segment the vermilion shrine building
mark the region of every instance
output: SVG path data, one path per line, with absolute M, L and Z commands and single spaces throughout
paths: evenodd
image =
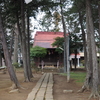
M 34 39 L 34 41 L 33 48 L 35 46 L 39 46 L 47 49 L 47 55 L 43 58 L 41 58 L 39 63 L 40 63 L 41 66 L 41 61 L 43 61 L 45 66 L 46 65 L 53 66 L 51 65 L 57 66 L 58 61 L 60 66 L 61 65 L 63 64 L 63 54 L 59 54 L 59 53 L 55 51 L 56 47 L 53 47 L 52 44 L 55 40 L 56 37 L 63 37 L 63 32 L 36 32 Z M 35 63 L 37 63 L 37 59 L 33 59 L 35 60 Z

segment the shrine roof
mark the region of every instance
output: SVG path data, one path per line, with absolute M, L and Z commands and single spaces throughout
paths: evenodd
M 64 37 L 64 36 L 63 32 L 45 32 L 39 31 L 37 32 L 36 33 L 34 38 L 34 42 L 33 47 L 36 46 L 38 46 L 46 48 L 56 48 L 51 46 L 53 45 L 51 45 L 55 40 L 56 37 Z

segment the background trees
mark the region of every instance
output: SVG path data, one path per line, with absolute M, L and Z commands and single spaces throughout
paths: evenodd
M 4 32 L 3 29 L 2 20 L 1 13 L 0 16 L 0 39 L 3 47 L 4 55 L 6 63 L 7 68 L 10 76 L 11 80 L 15 86 L 16 87 L 20 87 L 20 86 L 15 73 L 14 71 L 14 67 L 12 66 L 11 59 L 7 46 L 7 45 Z M 0 10 L 1 10 L 1 9 L 0 8 Z
M 13 72 L 9 72 L 10 76 L 11 75 L 10 73 L 13 73 L 15 79 L 13 80 L 17 87 L 17 79 L 13 71 L 13 68 L 12 67 L 10 68 L 12 65 L 11 56 L 13 52 L 13 44 L 16 39 L 14 40 L 13 41 L 13 36 L 15 36 L 15 25 L 17 26 L 18 34 L 19 41 L 18 46 L 20 46 L 20 49 L 23 56 L 24 73 L 25 77 L 25 81 L 30 81 L 30 79 L 32 76 L 30 65 L 29 51 L 30 45 L 29 47 L 30 36 L 29 38 L 30 32 L 29 25 L 29 17 L 34 16 L 35 16 L 37 11 L 43 11 L 45 14 L 44 18 L 40 21 L 41 25 L 43 25 L 43 30 L 50 31 L 50 30 L 55 31 L 57 31 L 64 29 L 65 40 L 63 41 L 66 41 L 66 33 L 70 32 L 72 35 L 71 41 L 72 39 L 74 43 L 74 47 L 78 47 L 75 45 L 78 45 L 79 46 L 77 41 L 81 39 L 82 39 L 81 42 L 83 42 L 84 47 L 85 61 L 85 65 L 87 69 L 87 73 L 86 83 L 89 88 L 91 85 L 92 92 L 92 96 L 94 96 L 98 95 L 98 90 L 97 92 L 98 86 L 98 71 L 97 73 L 98 68 L 96 50 L 96 44 L 97 42 L 100 46 L 99 40 L 100 41 L 100 30 L 99 26 L 100 26 L 98 22 L 100 22 L 99 13 L 99 5 L 100 1 L 98 0 L 92 0 L 90 3 L 90 0 L 80 0 L 82 1 L 76 0 L 58 0 L 54 2 L 50 0 L 41 0 L 43 1 L 37 0 L 33 1 L 27 4 L 26 5 L 24 0 L 19 0 L 15 1 L 11 0 L 3 0 L 5 1 L 0 1 L 1 19 L 0 25 L 1 37 L 1 41 L 3 49 L 4 55 L 5 55 L 5 59 L 6 64 L 10 70 L 8 70 Z M 61 23 L 61 17 L 62 19 L 63 25 Z M 76 48 L 75 50 L 75 54 L 77 54 Z M 6 58 L 6 56 L 7 54 L 8 56 L 8 58 Z M 27 24 L 26 21 L 26 17 L 27 19 Z M 78 34 L 76 33 L 80 33 L 80 35 Z M 63 26 L 64 26 L 63 29 L 62 26 Z M 66 45 L 65 49 L 67 47 Z M 5 48 L 3 47 L 6 46 Z M 91 9 L 92 7 L 92 11 Z M 98 13 L 97 11 L 98 9 Z M 4 34 L 5 32 L 5 36 Z M 6 51 L 5 49 L 6 47 Z M 7 53 L 6 55 L 5 54 L 6 53 Z M 9 58 L 9 62 L 8 60 Z M 16 83 L 15 81 L 16 79 Z
M 16 59 L 18 55 L 15 55 L 19 52 L 16 51 L 20 50 L 20 51 L 23 56 L 23 63 L 24 71 L 25 81 L 30 81 L 30 80 L 32 76 L 32 72 L 30 66 L 30 60 L 29 55 L 30 57 L 29 53 L 30 49 L 28 48 L 30 48 L 29 44 L 30 38 L 30 28 L 29 30 L 30 26 L 28 25 L 30 25 L 29 21 L 30 17 L 29 19 L 30 16 L 35 16 L 36 12 L 37 12 L 39 7 L 43 10 L 44 7 L 47 7 L 46 11 L 47 10 L 52 7 L 52 4 L 55 4 L 50 0 L 48 2 L 48 0 L 38 1 L 38 0 L 35 2 L 33 1 L 28 4 L 26 4 L 24 0 L 16 0 L 18 1 L 8 0 L 10 1 L 4 0 L 6 1 L 0 1 L 0 6 L 1 16 L 2 14 L 1 19 L 2 17 L 1 21 L 0 26 L 1 24 L 0 30 L 2 34 L 1 36 L 3 36 L 5 32 L 5 37 L 1 38 L 1 39 L 3 42 L 3 39 L 5 43 L 3 43 L 2 41 L 3 48 L 4 55 L 7 52 L 9 58 L 8 58 L 5 56 L 6 67 L 7 65 L 10 70 L 9 70 L 9 74 L 11 75 L 12 75 L 11 78 L 12 82 L 13 80 L 16 86 L 18 86 L 18 84 L 17 79 L 12 66 L 12 62 L 16 63 L 17 61 Z M 16 38 L 12 41 L 13 42 L 9 41 L 7 41 L 8 36 L 12 36 L 12 39 L 8 39 L 11 40 L 13 39 L 13 36 L 18 37 Z M 13 59 L 11 57 L 13 53 L 13 50 L 16 49 L 15 53 L 14 61 L 12 61 Z M 16 46 L 16 48 L 13 49 L 13 43 L 17 43 L 15 44 Z M 13 41 L 19 41 L 19 43 L 14 42 Z M 15 27 L 17 30 L 17 32 L 15 32 Z M 7 45 L 6 48 L 4 48 L 5 45 Z M 10 49 L 8 51 L 4 49 Z M 26 21 L 26 17 L 27 19 L 27 24 Z M 18 50 L 17 46 L 18 47 L 20 47 Z M 7 42 L 8 42 L 7 44 L 4 44 Z M 8 44 L 8 43 L 10 42 L 10 44 Z M 13 73 L 14 74 L 10 74 L 11 73 Z M 43 2 L 45 1 L 45 3 Z M 15 34 L 13 35 L 11 34 Z M 11 49 L 12 47 L 12 51 Z M 7 47 L 8 45 L 8 48 Z M 9 59 L 9 62 L 8 60 Z
M 99 19 L 97 10 L 98 8 L 98 3 L 100 3 L 94 0 L 92 0 L 90 3 L 90 0 L 80 0 L 82 1 L 74 0 L 70 0 L 72 5 L 68 8 L 67 7 L 69 6 L 66 7 L 68 0 L 60 1 L 60 0 L 56 2 L 64 2 L 62 6 L 60 7 L 64 7 L 63 9 L 63 13 L 59 13 L 62 15 L 60 16 L 64 16 L 65 21 L 64 21 L 67 28 L 73 36 L 73 38 L 71 38 L 75 44 L 73 46 L 77 48 L 78 43 L 76 43 L 76 40 L 80 39 L 82 39 L 81 42 L 83 42 L 84 49 L 85 61 L 85 65 L 87 69 L 87 75 L 85 83 L 86 81 L 87 87 L 89 87 L 92 91 L 92 95 L 90 96 L 98 96 L 98 92 L 97 90 L 98 84 L 97 86 L 98 82 L 98 71 L 97 73 L 98 67 L 97 58 L 96 45 L 99 40 L 99 31 L 98 33 L 99 26 L 98 21 Z M 77 33 L 79 34 L 80 32 L 80 34 L 79 38 L 76 39 Z M 94 90 L 94 83 L 96 87 Z M 75 49 L 76 53 L 74 54 L 77 54 L 77 52 Z M 60 12 L 60 10 L 57 11 Z M 66 4 L 65 6 L 63 5 Z M 95 79 L 95 83 L 94 81 Z M 66 39 L 65 40 L 66 42 Z M 89 79 L 91 80 L 88 80 Z
M 92 91 L 90 98 L 91 96 L 95 97 L 99 95 L 97 89 L 97 88 L 94 89 L 93 86 L 94 88 L 94 83 L 95 85 L 95 87 L 99 87 L 98 86 L 98 80 L 97 82 L 98 78 L 98 69 L 97 65 L 98 67 L 97 59 L 96 44 L 96 40 L 95 42 L 96 38 L 96 33 L 97 35 L 99 34 L 95 31 L 99 30 L 97 29 L 98 23 L 94 23 L 96 22 L 98 18 L 96 19 L 93 18 L 97 17 L 97 13 L 93 12 L 96 10 L 97 5 L 95 1 L 92 1 L 90 4 L 90 0 L 86 0 L 86 8 L 86 13 L 84 13 L 84 9 L 85 5 L 84 7 L 82 6 L 79 5 L 85 4 L 84 3 L 85 1 L 81 2 L 83 1 L 80 2 L 76 0 L 77 1 L 72 4 L 74 4 L 73 7 L 74 7 L 78 10 L 76 10 L 79 14 L 79 22 L 81 26 L 83 42 L 84 45 L 85 57 L 87 60 L 85 60 L 85 64 L 87 69 L 87 75 L 85 83 L 82 90 L 84 91 L 87 87 L 87 89 L 91 89 Z M 83 16 L 83 14 L 86 15 L 86 21 L 83 19 L 84 22 L 82 22 L 82 18 L 85 18 L 85 16 Z M 85 27 L 86 29 L 86 35 L 85 32 Z M 84 8 L 82 10 L 82 7 Z M 86 27 L 83 26 L 86 25 Z M 95 79 L 95 82 L 94 81 Z

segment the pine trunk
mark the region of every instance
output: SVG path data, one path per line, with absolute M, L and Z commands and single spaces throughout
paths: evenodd
M 27 48 L 28 46 L 27 51 L 27 57 L 28 65 L 28 69 L 29 77 L 32 78 L 33 77 L 31 68 L 30 63 L 30 34 L 29 23 L 29 19 L 28 10 L 27 12 Z
M 98 15 L 99 19 L 99 50 L 98 50 L 100 54 L 100 0 L 98 0 L 98 11 L 99 17 Z M 100 57 L 99 60 L 99 68 L 98 66 L 99 70 L 98 69 L 99 72 L 99 85 L 100 83 Z
M 61 6 L 61 12 L 62 16 L 61 19 L 62 17 L 62 22 L 64 34 L 64 50 L 65 48 L 64 52 L 65 50 L 64 57 L 65 55 L 64 60 L 66 64 L 64 64 L 64 67 L 67 67 L 67 40 L 66 33 L 67 35 L 66 30 L 66 28 L 63 15 L 63 10 Z M 64 68 L 66 73 L 67 69 L 67 68 Z M 62 4 L 61 0 L 60 1 Z
M 19 28 L 15 27 L 15 31 L 14 40 L 14 54 L 13 59 L 13 63 L 17 63 L 18 57 L 18 29 Z
M 74 50 L 75 56 L 74 62 L 75 66 L 75 70 L 76 70 L 77 64 L 77 49 Z M 76 43 L 75 42 L 75 44 L 76 44 Z
M 99 20 L 99 41 L 100 39 L 100 0 L 98 0 L 98 12 L 99 16 L 98 14 Z
M 12 57 L 13 47 L 13 43 L 14 31 L 11 33 L 12 37 L 10 41 L 10 52 L 9 50 L 10 58 L 11 56 Z M 12 58 L 11 58 L 11 59 L 12 59 Z
M 69 35 L 66 31 L 66 25 L 64 19 L 63 13 L 63 9 L 62 6 L 60 6 L 61 10 L 61 15 L 62 15 L 61 19 L 62 17 L 62 22 L 64 34 L 64 35 L 65 49 L 64 47 L 65 51 L 65 54 L 66 52 L 65 56 L 66 60 L 65 58 L 65 62 L 67 66 L 67 82 L 71 81 L 70 80 L 70 71 L 69 58 L 69 39 L 68 35 Z M 60 0 L 61 5 L 63 4 L 62 0 Z M 64 67 L 66 67 L 65 65 Z
M 90 0 L 86 0 L 86 20 L 87 28 L 86 26 L 87 30 L 87 52 L 88 50 L 87 55 L 88 60 L 89 58 L 88 63 L 88 67 L 91 69 L 88 69 L 92 71 L 91 72 L 89 71 L 90 72 L 92 77 L 90 78 L 92 78 L 91 83 L 92 81 L 92 85 L 91 88 L 92 92 L 90 97 L 94 96 L 92 97 L 98 96 L 98 72 L 97 57 L 96 46 L 95 42 L 94 33 L 94 29 L 92 16 L 91 5 L 90 6 L 91 2 Z
M 0 51 L 0 68 L 2 65 L 2 61 L 1 50 Z
M 27 57 L 27 52 L 26 43 L 26 39 L 25 26 L 25 14 L 24 10 L 25 12 L 24 7 L 25 6 L 24 3 L 25 5 L 24 0 L 21 0 L 21 18 L 22 32 L 22 37 L 21 35 L 22 39 L 22 55 L 23 61 L 24 71 L 25 81 L 30 81 L 30 79 L 28 71 Z
M 5 61 L 6 61 L 7 68 L 12 82 L 14 83 L 16 87 L 19 87 L 19 83 L 17 79 L 16 75 L 14 71 L 14 69 L 12 65 L 12 64 L 8 50 L 6 41 L 5 36 L 3 29 L 2 23 L 1 14 L 0 15 L 0 37 L 3 48 Z
M 96 98 L 94 97 L 99 97 L 98 88 L 98 70 L 97 59 L 96 44 L 95 45 L 94 30 L 93 21 L 92 16 L 91 7 L 90 3 L 91 5 L 91 0 L 86 0 L 86 22 L 87 36 L 87 63 L 86 61 L 87 65 L 87 72 L 86 79 L 84 83 L 84 87 L 83 85 L 81 92 L 82 92 L 86 89 L 90 89 L 91 90 L 91 94 L 89 98 L 93 97 Z

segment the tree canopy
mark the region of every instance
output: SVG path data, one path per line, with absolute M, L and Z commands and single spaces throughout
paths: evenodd
M 75 49 L 80 47 L 79 46 L 78 41 L 82 38 L 81 42 L 83 42 L 85 58 L 87 60 L 85 60 L 87 71 L 87 80 L 84 82 L 87 83 L 83 86 L 86 88 L 89 87 L 92 91 L 91 97 L 92 96 L 96 97 L 97 95 L 99 98 L 98 91 L 98 80 L 99 78 L 100 81 L 100 77 L 98 78 L 98 67 L 97 58 L 96 43 L 100 44 L 100 0 L 59 0 L 55 1 L 51 0 L 34 0 L 26 5 L 25 0 L 1 0 L 0 3 L 0 32 L 2 33 L 0 36 L 4 54 L 5 58 L 6 65 L 8 66 L 9 73 L 14 80 L 14 78 L 17 80 L 13 70 L 11 60 L 11 56 L 9 52 L 11 50 L 12 52 L 11 51 L 12 55 L 14 51 L 10 49 L 13 48 L 13 41 L 11 42 L 12 39 L 16 32 L 15 31 L 15 26 L 17 25 L 18 32 L 17 32 L 19 36 L 19 42 L 21 52 L 23 56 L 23 60 L 24 70 L 25 80 L 31 81 L 30 80 L 30 67 L 28 66 L 29 60 L 28 55 L 29 57 L 29 43 L 30 39 L 29 36 L 30 32 L 29 27 L 29 18 L 33 16 L 36 20 L 36 14 L 40 11 L 45 13 L 45 15 L 43 19 L 38 21 L 44 27 L 40 29 L 42 30 L 51 31 L 59 31 L 60 29 L 64 31 L 64 38 L 65 36 L 64 43 L 66 40 L 66 33 L 70 32 L 72 35 L 71 40 L 73 40 L 74 45 Z M 31 48 L 31 57 L 43 57 L 45 56 L 47 52 L 45 48 L 37 47 L 33 47 L 35 48 Z M 62 39 L 57 38 L 57 44 L 56 42 L 52 45 L 56 45 L 57 47 L 61 46 Z M 65 48 L 70 49 L 68 48 L 67 47 L 67 43 Z M 78 36 L 77 33 L 82 35 Z M 16 83 L 17 81 L 12 80 Z M 8 56 L 8 59 L 5 57 Z M 27 18 L 27 23 L 26 21 Z M 25 31 L 28 30 L 27 32 Z M 9 43 L 8 45 L 6 44 Z M 5 49 L 6 46 L 6 51 Z M 10 50 L 7 49 L 9 48 Z M 12 72 L 11 70 L 12 67 Z
M 30 56 L 33 57 L 41 57 L 41 58 L 45 56 L 47 53 L 47 52 L 46 48 L 41 47 L 37 46 L 36 46 L 30 49 Z

